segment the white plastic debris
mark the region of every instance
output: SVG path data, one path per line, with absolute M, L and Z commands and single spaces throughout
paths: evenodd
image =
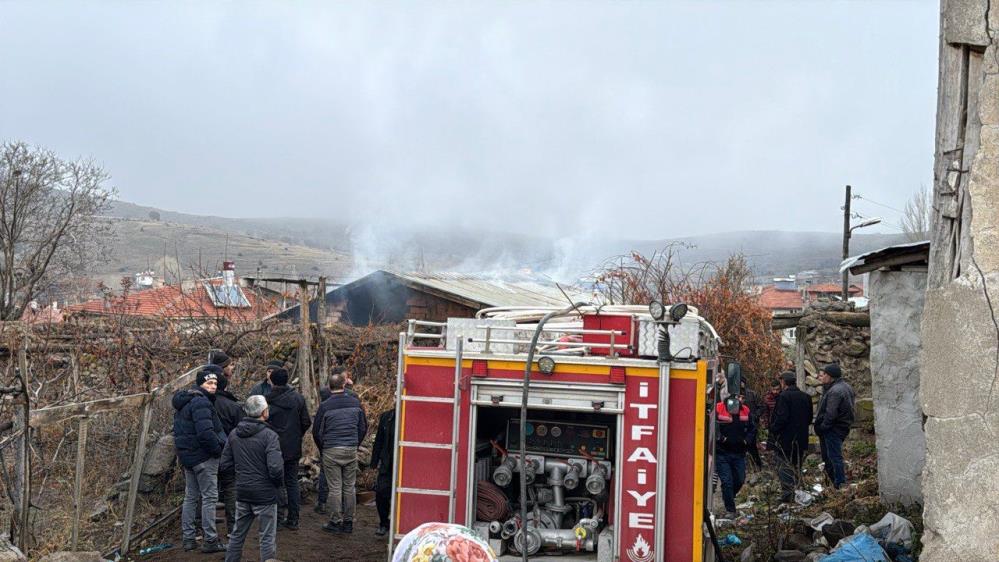
M 736 505 L 737 510 L 747 510 L 753 507 L 754 503 L 755 502 L 749 501 L 746 502 L 741 504 Z
M 820 484 L 816 483 L 818 484 L 816 484 L 812 486 L 812 490 L 817 494 L 822 494 L 824 490 L 824 487 Z
M 814 500 L 814 496 L 810 493 L 805 491 L 799 490 L 795 490 L 795 502 L 802 506 L 807 506 L 811 504 Z
M 878 522 L 870 526 L 870 531 L 871 535 L 886 542 L 900 544 L 908 548 L 912 547 L 912 537 L 914 529 L 913 524 L 907 519 L 892 512 L 889 512 Z
M 833 522 L 835 518 L 827 512 L 822 512 L 817 516 L 809 520 L 808 523 L 809 527 L 817 531 L 821 531 L 823 527 Z

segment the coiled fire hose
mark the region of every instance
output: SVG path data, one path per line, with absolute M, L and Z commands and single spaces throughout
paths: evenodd
M 477 481 L 477 506 L 476 511 L 477 519 L 481 521 L 504 521 L 509 514 L 509 502 L 504 492 L 497 486 L 491 482 L 484 480 Z

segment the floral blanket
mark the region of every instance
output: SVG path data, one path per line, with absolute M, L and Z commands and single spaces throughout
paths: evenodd
M 406 534 L 395 549 L 393 562 L 497 562 L 497 557 L 491 547 L 470 529 L 460 525 L 441 523 L 426 523 Z

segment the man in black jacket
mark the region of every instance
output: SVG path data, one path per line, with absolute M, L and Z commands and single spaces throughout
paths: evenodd
M 812 399 L 797 387 L 795 372 L 783 372 L 780 378 L 781 391 L 777 398 L 769 429 L 770 441 L 773 445 L 778 474 L 782 490 L 781 501 L 786 503 L 793 501 L 796 482 L 801 472 L 801 464 L 807 452 L 809 428 L 812 422 Z
M 329 377 L 328 385 L 332 395 L 319 406 L 312 429 L 315 442 L 322 453 L 322 464 L 331 494 L 330 520 L 322 529 L 334 533 L 351 533 L 356 499 L 357 448 L 367 434 L 367 422 L 363 408 L 357 397 L 344 392 L 345 384 L 349 378 L 341 367 L 336 367 Z
M 751 441 L 747 447 L 747 452 L 750 462 L 756 470 L 761 469 L 763 465 L 758 446 L 758 436 L 760 425 L 760 421 L 765 411 L 765 404 L 759 394 L 748 386 L 744 377 L 740 384 L 740 390 L 745 405 L 749 408 L 750 416 L 754 426 L 754 431 L 751 437 Z
M 227 390 L 229 379 L 223 368 L 216 365 L 208 365 L 203 369 L 208 370 L 218 375 L 218 384 L 214 406 L 223 427 L 224 432 L 227 437 L 243 417 L 243 409 L 238 403 L 237 397 Z M 227 531 L 231 534 L 234 528 L 235 520 L 235 484 L 233 471 L 220 471 L 218 478 L 220 499 L 224 505 Z M 231 366 L 231 362 L 227 359 L 227 364 Z
M 820 446 L 826 474 L 836 490 L 846 485 L 845 465 L 842 453 L 843 443 L 854 420 L 855 393 L 847 382 L 842 379 L 842 372 L 838 364 L 830 364 L 823 367 L 818 378 L 823 385 L 824 391 L 817 410 L 814 423 L 815 433 L 819 436 Z
M 178 459 L 184 470 L 186 487 L 182 513 L 182 524 L 183 546 L 185 550 L 194 550 L 196 546 L 196 529 L 195 522 L 200 504 L 204 542 L 201 550 L 207 553 L 222 552 L 226 547 L 218 539 L 215 523 L 218 488 L 219 461 L 226 439 L 221 422 L 213 406 L 219 377 L 214 370 L 202 368 L 197 374 L 194 386 L 177 391 L 172 398 L 172 404 L 175 410 L 173 428 Z
M 252 387 L 249 393 L 250 396 L 257 395 L 265 396 L 272 390 L 272 385 L 270 382 L 270 376 L 273 371 L 277 369 L 285 369 L 285 363 L 280 360 L 271 360 L 266 365 L 264 379 Z
M 235 470 L 237 505 L 236 523 L 225 558 L 225 562 L 238 562 L 241 558 L 244 542 L 254 519 L 259 518 L 260 561 L 276 558 L 276 538 L 278 489 L 283 483 L 283 464 L 278 436 L 266 422 L 268 418 L 268 404 L 262 396 L 251 396 L 244 406 L 246 416 L 232 433 L 222 454 L 222 468 Z
M 375 533 L 378 536 L 383 536 L 388 533 L 389 524 L 391 493 L 391 482 L 394 454 L 395 409 L 382 413 L 379 419 L 377 431 L 373 446 L 370 467 L 378 469 L 375 487 L 375 500 L 380 522 L 379 526 Z
M 301 501 L 298 476 L 299 461 L 302 454 L 302 440 L 311 423 L 304 398 L 300 393 L 287 385 L 289 376 L 285 369 L 279 368 L 272 371 L 269 377 L 272 389 L 266 396 L 269 410 L 269 423 L 279 436 L 284 466 L 284 487 L 287 493 L 287 515 L 283 522 L 284 526 L 292 530 L 297 530 L 299 523 L 300 505 Z

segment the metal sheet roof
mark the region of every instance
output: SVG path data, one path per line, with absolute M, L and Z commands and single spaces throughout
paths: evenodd
M 923 251 L 928 252 L 930 245 L 930 241 L 920 241 L 895 245 L 875 250 L 856 256 L 849 257 L 841 263 L 839 270 L 841 272 L 855 267 L 863 263 L 874 263 L 880 260 L 911 253 L 915 254 Z
M 491 307 L 498 306 L 564 306 L 571 303 L 569 299 L 578 300 L 586 300 L 587 295 L 577 287 L 563 286 L 563 290 L 569 295 L 568 299 L 554 282 L 522 274 L 511 274 L 500 277 L 491 277 L 459 273 L 413 273 L 385 272 L 398 278 L 403 282 L 417 289 L 421 286 L 441 292 L 453 294 L 466 300 L 477 302 Z

